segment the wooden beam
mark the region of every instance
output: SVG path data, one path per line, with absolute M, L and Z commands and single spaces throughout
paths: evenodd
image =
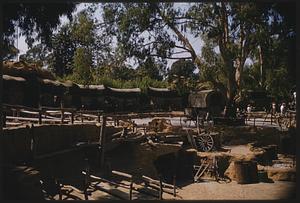
M 99 142 L 101 147 L 100 162 L 100 166 L 103 171 L 104 171 L 104 166 L 105 150 L 105 136 L 106 120 L 106 116 L 103 115 L 102 124 L 100 130 Z
M 134 178 L 133 177 L 132 175 L 126 173 L 113 170 L 112 173 L 113 174 L 123 177 L 130 179 Z
M 151 183 L 158 185 L 160 184 L 160 181 L 159 180 L 155 180 L 149 177 L 143 175 L 142 178 L 143 181 Z M 174 186 L 170 184 L 164 183 L 165 182 L 162 183 L 164 187 L 167 187 L 173 189 Z

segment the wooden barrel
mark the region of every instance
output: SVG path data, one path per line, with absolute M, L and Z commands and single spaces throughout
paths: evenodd
M 256 183 L 258 182 L 258 178 L 257 163 L 254 161 L 235 161 L 234 164 L 235 168 L 236 178 L 237 183 L 242 184 Z

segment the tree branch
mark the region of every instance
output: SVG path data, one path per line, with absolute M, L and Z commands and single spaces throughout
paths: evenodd
M 158 13 L 167 24 L 175 33 L 178 36 L 179 40 L 183 42 L 184 46 L 186 46 L 190 53 L 193 60 L 194 62 L 197 58 L 197 57 L 196 53 L 194 49 L 187 38 L 184 36 L 182 34 L 176 27 L 173 23 L 171 23 L 169 19 L 163 14 L 157 4 L 154 4 L 154 6 Z
M 179 59 L 177 60 L 182 59 L 194 59 L 191 57 L 163 57 L 157 54 L 150 54 L 150 56 L 155 57 L 165 58 L 170 59 Z

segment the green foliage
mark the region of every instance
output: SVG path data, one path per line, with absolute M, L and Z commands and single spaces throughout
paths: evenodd
M 136 73 L 137 77 L 141 78 L 148 77 L 155 80 L 162 80 L 164 75 L 165 75 L 166 70 L 165 69 L 165 64 L 162 62 L 156 61 L 152 58 L 147 58 L 145 62 L 143 63 L 138 67 L 137 68 Z
M 15 46 L 7 44 L 8 43 L 5 43 L 3 44 L 4 48 L 3 46 L 3 51 L 4 57 L 3 55 L 3 60 L 8 60 L 12 59 L 17 56 L 17 55 L 19 52 L 19 51 Z
M 73 73 L 73 57 L 76 50 L 76 45 L 72 38 L 71 26 L 67 24 L 67 25 L 62 26 L 57 34 L 55 34 L 52 38 L 52 52 L 49 56 L 50 60 L 49 61 L 49 66 L 48 68 L 57 76 L 61 77 L 66 76 Z
M 281 67 L 276 70 L 272 71 L 273 70 L 268 70 L 266 76 L 266 90 L 271 93 L 272 96 L 279 100 L 285 99 L 289 97 L 290 91 L 292 87 L 292 85 L 288 79 L 288 76 L 287 71 L 285 67 Z
M 42 43 L 49 45 L 51 44 L 51 36 L 54 29 L 61 23 L 59 18 L 63 15 L 67 15 L 71 20 L 71 13 L 75 10 L 76 4 L 72 3 L 68 3 L 62 2 L 60 3 L 45 3 L 47 4 L 39 3 L 7 3 L 3 4 L 2 10 L 3 20 L 3 36 L 4 44 L 13 45 L 14 41 L 17 36 L 15 36 L 16 30 L 18 25 L 20 31 L 20 35 L 26 36 L 26 41 L 30 47 L 35 40 L 41 39 Z
M 41 44 L 37 44 L 27 51 L 26 54 L 20 55 L 19 59 L 28 63 L 33 63 L 38 65 L 38 66 L 42 67 L 47 64 L 47 63 L 49 59 L 49 54 L 48 56 L 49 51 L 45 45 Z
M 194 64 L 191 60 L 186 60 L 182 59 L 173 63 L 169 71 L 168 72 L 168 77 L 169 81 L 173 81 L 175 79 L 179 77 L 180 78 L 188 78 L 193 80 L 196 79 L 196 74 L 193 72 L 196 70 L 196 66 Z
M 87 49 L 82 47 L 78 47 L 80 48 L 77 48 L 74 56 L 74 69 L 72 77 L 73 81 L 74 81 L 80 84 L 87 85 L 91 84 L 92 75 L 91 72 L 92 62 L 92 58 L 91 53 L 89 53 Z

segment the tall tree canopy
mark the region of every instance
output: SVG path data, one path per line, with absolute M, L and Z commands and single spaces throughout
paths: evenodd
M 18 36 L 15 36 L 17 27 L 20 29 L 20 35 L 26 36 L 26 41 L 29 46 L 33 44 L 34 40 L 40 39 L 44 43 L 50 45 L 51 37 L 53 31 L 60 23 L 59 17 L 63 15 L 67 15 L 70 20 L 72 17 L 72 13 L 76 7 L 76 4 L 72 3 L 48 3 L 44 4 L 40 3 L 4 3 L 3 6 L 3 23 L 4 45 L 13 44 L 14 39 Z
M 270 57 L 263 54 L 271 48 L 267 39 L 282 40 L 275 36 L 290 27 L 288 23 L 281 23 L 287 21 L 282 13 L 286 13 L 285 7 L 274 3 L 250 3 L 222 2 L 206 3 L 192 3 L 188 9 L 182 9 L 172 3 L 116 3 L 104 4 L 103 8 L 103 12 L 104 23 L 107 28 L 107 32 L 116 37 L 119 45 L 127 57 L 134 57 L 141 61 L 145 60 L 148 57 L 156 57 L 164 59 L 181 58 L 190 59 L 200 70 L 200 75 L 210 77 L 214 84 L 220 86 L 223 82 L 223 88 L 226 92 L 229 103 L 232 103 L 237 95 L 240 96 L 244 85 L 242 78 L 244 74 L 245 64 L 247 59 L 252 59 L 255 64 L 257 60 L 261 69 L 266 69 L 271 65 L 266 65 L 265 57 Z M 195 48 L 187 37 L 187 33 L 191 33 L 194 37 L 198 37 L 206 40 L 204 49 L 202 55 L 197 55 Z M 214 73 L 219 73 L 219 79 L 213 78 Z M 275 27 L 280 28 L 279 32 L 274 30 Z M 181 53 L 181 57 L 177 57 L 177 52 Z M 263 81 L 262 77 L 259 81 L 261 86 Z M 286 24 L 287 28 L 282 25 Z

